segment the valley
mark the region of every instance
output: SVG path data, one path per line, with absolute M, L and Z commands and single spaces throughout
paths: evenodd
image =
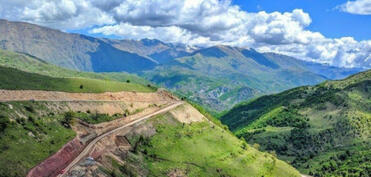
M 128 176 L 207 177 L 330 177 L 334 176 L 365 177 L 370 176 L 371 138 L 371 71 L 368 67 L 335 65 L 306 58 L 296 58 L 282 54 L 235 45 L 214 44 L 210 45 L 193 45 L 186 43 L 165 42 L 152 38 L 142 38 L 138 40 L 127 38 L 88 36 L 93 30 L 81 34 L 46 27 L 26 22 L 19 22 L 0 19 L 0 177 L 124 177 Z M 310 54 L 322 57 L 315 52 L 324 48 L 313 48 Z M 346 62 L 361 60 L 352 56 Z M 361 52 L 357 50 L 348 50 L 352 52 Z
M 249 100 L 267 94 L 276 93 L 299 86 L 317 84 L 328 79 L 340 79 L 363 70 L 362 68 L 342 68 L 306 61 L 283 55 L 272 53 L 261 53 L 255 50 L 221 45 L 208 47 L 191 47 L 186 45 L 167 43 L 154 39 L 130 40 L 122 40 L 98 38 L 76 34 L 67 33 L 27 23 L 0 20 L 0 49 L 7 50 L 0 52 L 2 60 L 0 64 L 26 71 L 45 75 L 61 77 L 78 77 L 82 74 L 72 70 L 105 73 L 99 77 L 123 81 L 129 80 L 138 83 L 145 83 L 142 77 L 160 87 L 164 87 L 205 107 L 216 115 L 220 112 L 227 110 L 242 101 Z M 95 73 L 83 74 L 91 79 L 98 77 Z M 63 69 L 57 69 L 51 64 L 63 67 Z M 16 62 L 8 58 L 17 58 Z

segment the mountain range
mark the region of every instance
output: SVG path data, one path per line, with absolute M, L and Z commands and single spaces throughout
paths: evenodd
M 304 85 L 313 85 L 328 79 L 340 79 L 362 70 L 358 68 L 351 69 L 335 67 L 296 59 L 288 56 L 272 53 L 261 53 L 252 49 L 245 49 L 228 46 L 192 47 L 179 44 L 165 43 L 155 39 L 129 40 L 108 39 L 96 38 L 79 34 L 72 34 L 23 22 L 12 22 L 5 20 L 0 20 L 0 48 L 28 55 L 46 62 L 67 68 L 80 71 L 107 72 L 127 72 L 139 75 L 151 81 L 160 86 L 165 87 L 181 95 L 189 98 L 205 106 L 212 111 L 219 112 L 225 110 L 242 101 L 266 94 L 279 92 L 291 88 Z

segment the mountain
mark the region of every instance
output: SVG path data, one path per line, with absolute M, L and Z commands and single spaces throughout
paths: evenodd
M 102 40 L 82 35 L 65 33 L 60 31 L 27 23 L 19 22 L 11 22 L 4 20 L 0 20 L 0 48 L 6 50 L 29 54 L 50 63 L 60 66 L 72 69 L 84 71 L 106 72 L 123 71 L 134 72 L 139 70 L 148 69 L 156 65 L 158 63 L 147 57 L 144 57 L 137 54 L 124 51 L 118 49 L 105 42 Z
M 150 58 L 154 60 L 160 64 L 163 64 L 169 62 L 175 58 L 180 57 L 186 56 L 188 55 L 195 50 L 195 49 L 179 44 L 178 45 L 167 43 L 154 39 L 131 40 L 122 40 L 106 39 L 102 39 L 111 45 L 121 50 L 126 51 L 131 53 L 135 53 L 141 56 L 144 56 Z
M 23 176 L 33 177 L 46 176 L 56 176 L 60 173 L 67 173 L 67 176 L 104 176 L 108 177 L 115 176 L 239 176 L 275 176 L 300 177 L 299 172 L 286 163 L 278 159 L 272 154 L 259 151 L 242 140 L 234 136 L 219 122 L 201 108 L 182 101 L 166 91 L 162 90 L 142 90 L 140 86 L 132 89 L 128 83 L 86 78 L 90 73 L 80 73 L 81 78 L 65 78 L 52 71 L 42 73 L 54 73 L 55 77 L 32 73 L 28 73 L 17 69 L 0 66 L 0 176 L 10 176 L 14 177 Z M 36 61 L 26 55 L 9 52 L 4 53 L 24 59 L 21 61 Z M 70 169 L 65 168 L 86 151 L 90 152 Z M 45 69 L 54 69 L 48 65 L 39 63 Z M 90 80 L 95 82 L 89 85 Z
M 331 81 L 327 81 L 315 86 L 307 86 L 295 88 L 278 94 L 263 96 L 251 101 L 240 104 L 223 115 L 220 120 L 230 128 L 238 137 L 242 137 L 251 144 L 259 144 L 262 150 L 269 151 L 275 151 L 280 159 L 283 159 L 290 163 L 304 173 L 316 176 L 368 176 L 370 167 L 371 141 L 371 69 L 349 77 L 343 80 Z
M 278 92 L 287 89 L 302 85 L 312 85 L 325 80 L 325 77 L 312 72 L 297 60 L 274 57 L 267 57 L 263 54 L 251 49 L 244 49 L 226 46 L 217 46 L 198 50 L 188 56 L 177 58 L 170 62 L 162 65 L 157 66 L 153 69 L 139 73 L 145 78 L 164 87 L 168 88 L 202 104 L 213 110 L 221 111 L 231 107 L 241 101 L 265 94 Z
M 289 56 L 277 54 L 275 53 L 264 53 L 264 57 L 271 58 L 277 60 L 282 60 L 285 62 L 296 63 L 301 66 L 312 72 L 327 78 L 327 79 L 334 80 L 343 79 L 353 74 L 355 74 L 364 70 L 366 69 L 358 68 L 342 68 L 331 66 L 327 64 L 324 64 L 307 61 L 297 59 Z
M 353 69 L 339 68 L 307 62 L 290 57 L 271 53 L 260 53 L 252 49 L 244 49 L 226 46 L 215 46 L 207 48 L 193 48 L 185 45 L 165 43 L 155 39 L 129 40 L 107 39 L 100 39 L 82 35 L 65 33 L 60 31 L 22 22 L 11 22 L 4 20 L 0 20 L 0 49 L 21 53 L 45 62 L 67 68 L 81 71 L 104 72 L 126 72 L 138 74 L 159 85 L 175 91 L 179 94 L 199 103 L 211 110 L 217 112 L 225 110 L 242 101 L 266 94 L 275 93 L 298 86 L 316 84 L 327 79 L 339 79 L 359 71 L 360 69 Z M 36 66 L 31 72 L 39 72 Z M 17 69 L 23 69 L 19 67 L 26 65 L 19 65 Z M 117 74 L 116 80 L 120 78 Z

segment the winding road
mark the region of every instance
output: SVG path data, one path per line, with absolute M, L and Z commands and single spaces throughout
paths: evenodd
M 74 166 L 81 160 L 88 155 L 96 143 L 100 140 L 107 136 L 117 132 L 123 129 L 140 122 L 148 119 L 156 115 L 164 113 L 173 109 L 185 103 L 181 101 L 180 101 L 173 104 L 162 109 L 142 117 L 135 120 L 125 125 L 118 128 L 112 130 L 101 135 L 97 137 L 87 145 L 81 153 L 64 169 L 64 173 L 59 175 L 58 176 L 58 177 L 62 177 L 66 175 L 70 169 Z

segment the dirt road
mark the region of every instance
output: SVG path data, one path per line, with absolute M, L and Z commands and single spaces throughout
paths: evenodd
M 124 91 L 120 92 L 115 92 L 93 93 L 72 93 L 56 91 L 51 91 L 29 90 L 6 90 L 0 89 L 0 101 L 27 101 L 31 100 L 38 101 L 107 101 L 105 102 L 112 101 L 141 102 L 150 102 L 167 101 L 171 101 L 175 99 L 172 95 L 165 91 L 160 90 L 156 92 L 147 93 L 135 92 L 128 92 Z
M 62 177 L 66 175 L 71 168 L 75 165 L 81 160 L 88 155 L 96 143 L 103 138 L 107 136 L 117 132 L 121 130 L 137 123 L 148 119 L 156 115 L 164 113 L 181 105 L 185 103 L 183 102 L 179 101 L 181 102 L 177 102 L 169 106 L 155 112 L 142 117 L 131 122 L 123 126 L 110 131 L 105 133 L 101 135 L 96 138 L 86 146 L 84 150 L 79 154 L 79 156 L 74 159 L 64 170 L 65 173 L 60 175 L 58 175 L 58 177 Z

